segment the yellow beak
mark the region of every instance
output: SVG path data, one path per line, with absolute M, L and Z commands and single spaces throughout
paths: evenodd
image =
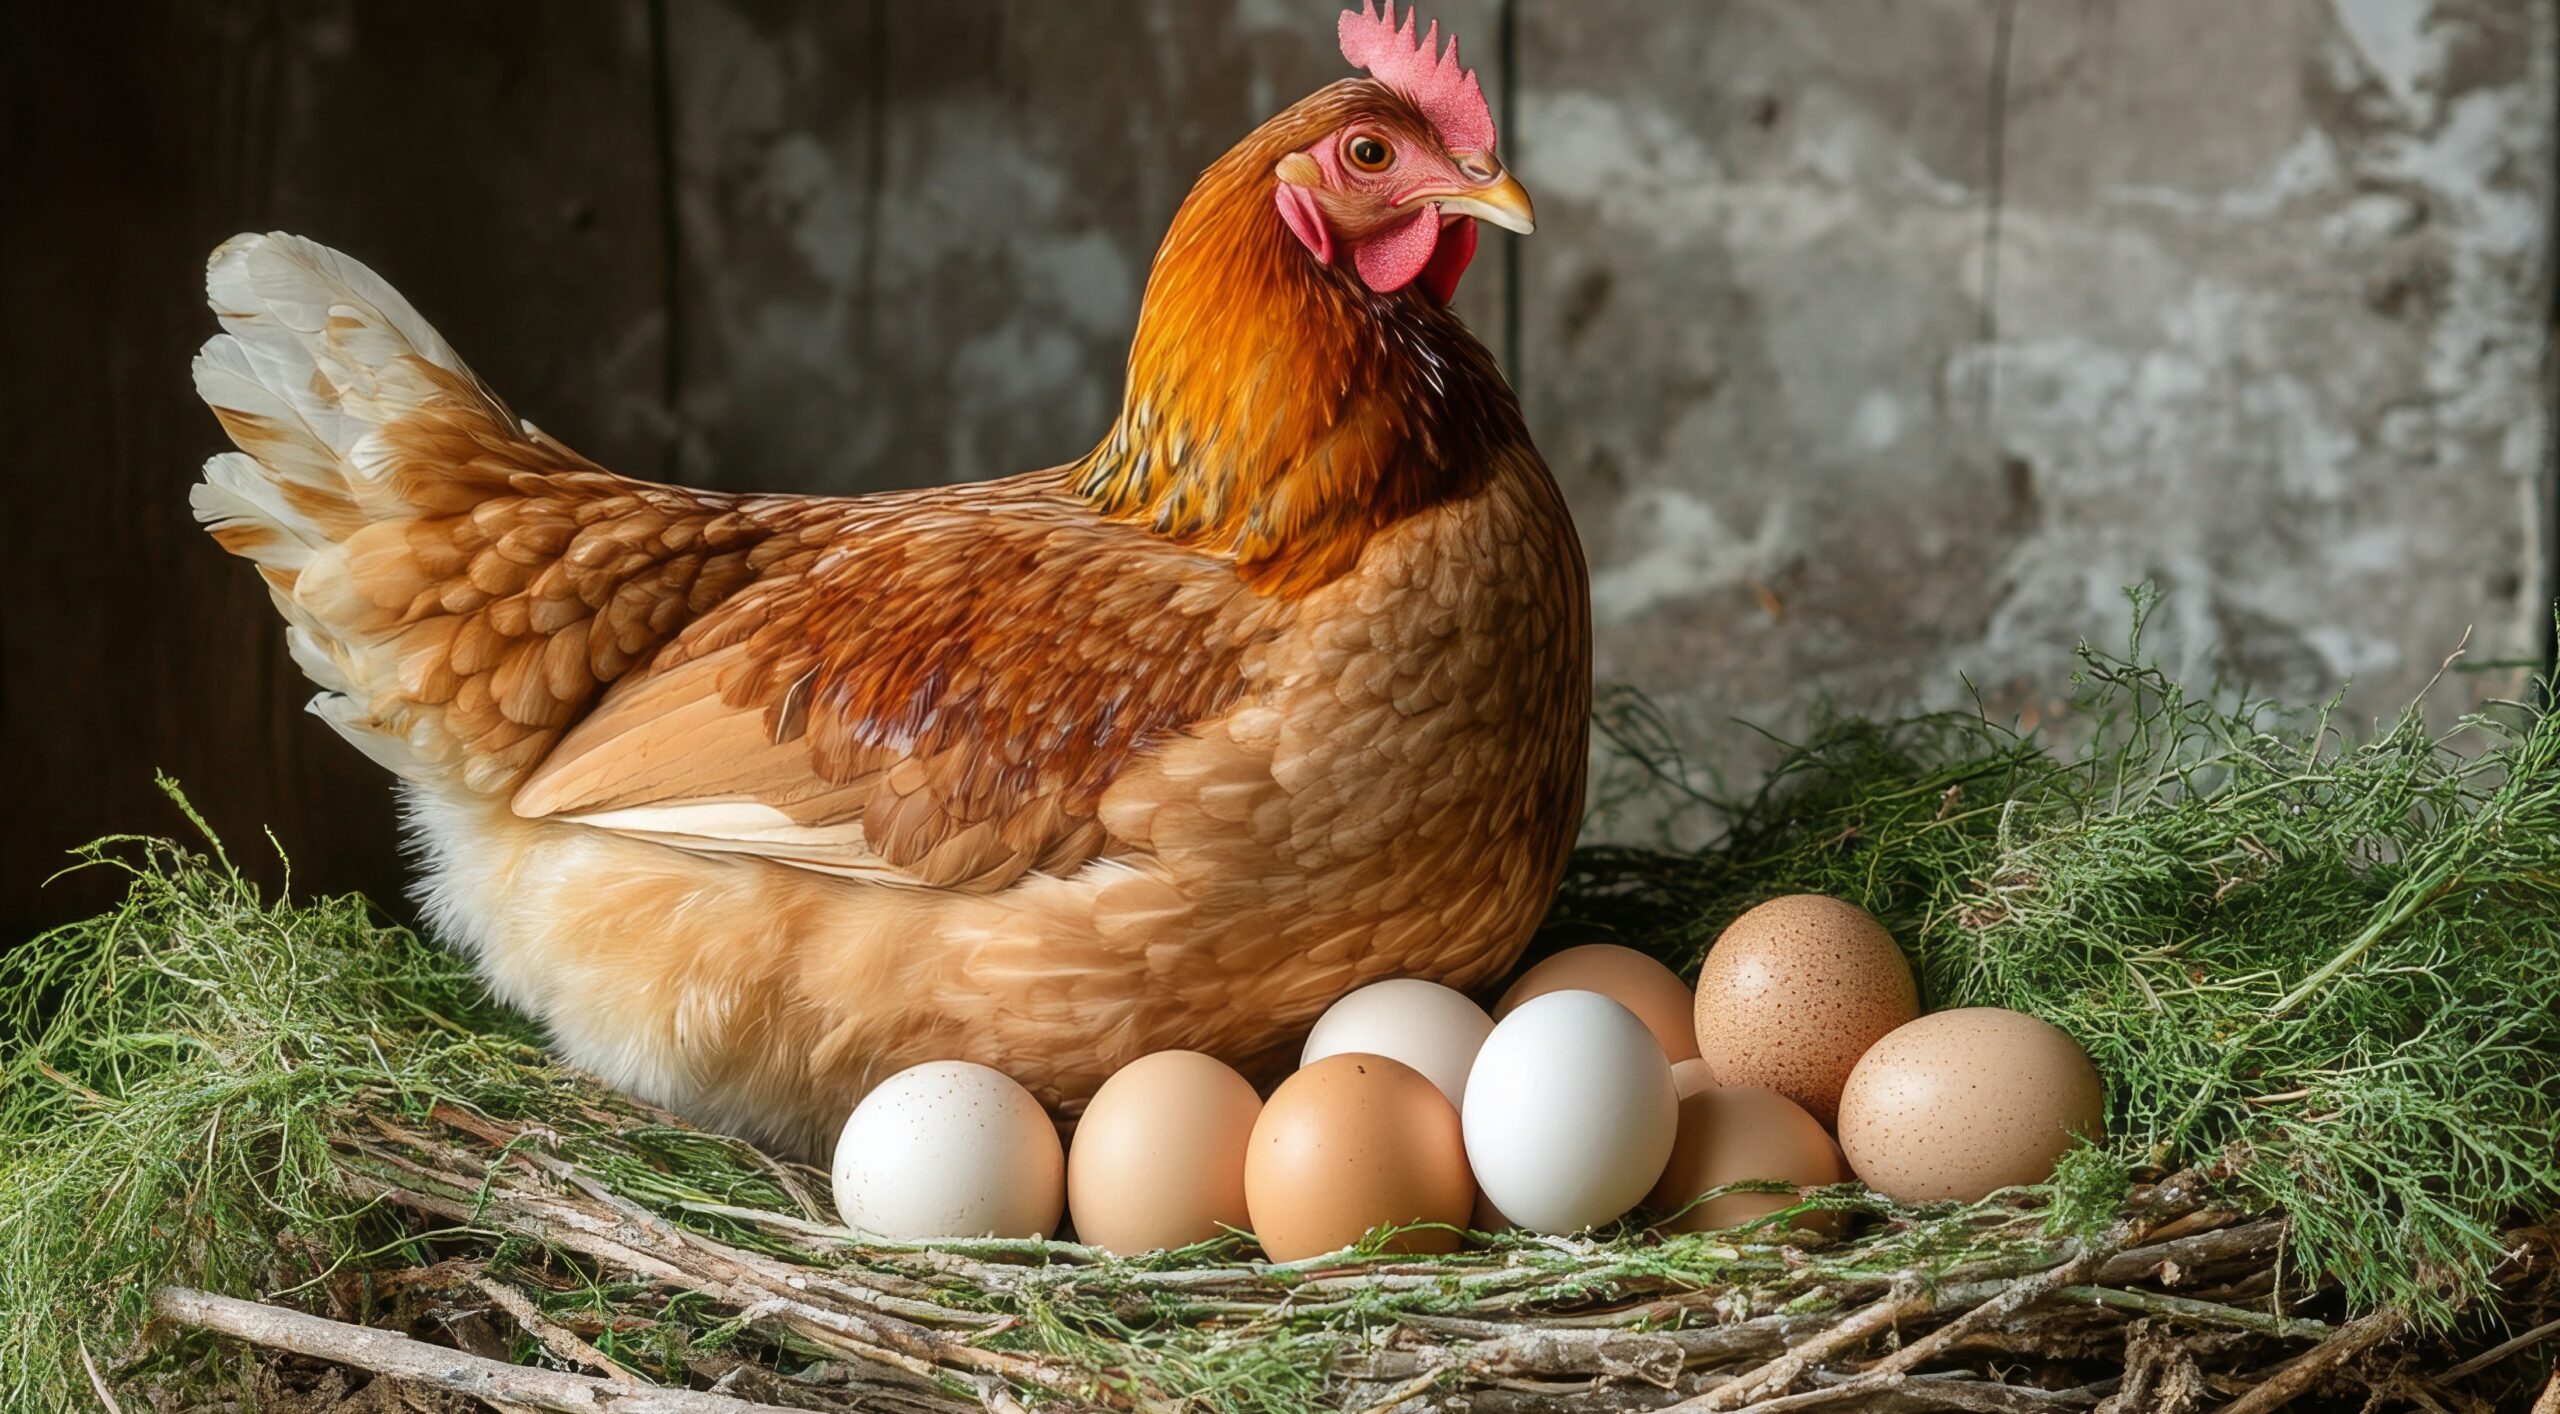
M 1534 211 L 1528 192 L 1504 169 L 1490 181 L 1461 188 L 1422 191 L 1410 195 L 1402 205 L 1425 200 L 1438 203 L 1444 213 L 1471 217 L 1522 235 L 1534 232 Z

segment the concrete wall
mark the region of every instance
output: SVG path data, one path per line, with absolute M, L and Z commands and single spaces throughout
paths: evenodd
M 1524 0 L 1449 8 L 1506 119 L 1504 143 L 1542 210 L 1536 238 L 1492 235 L 1467 288 L 1470 316 L 1504 354 L 1592 551 L 1603 677 L 1637 684 L 1665 705 L 1708 764 L 1747 779 L 1757 746 L 1732 717 L 1787 731 L 1818 698 L 1866 709 L 1957 700 L 1969 676 L 1998 710 L 2050 718 L 2077 639 L 2120 639 L 2125 585 L 2150 578 L 2169 590 L 2157 645 L 2188 673 L 2309 700 L 2352 680 L 2351 714 L 2387 711 L 2413 693 L 2471 627 L 2475 659 L 2538 658 L 2552 613 L 2544 524 L 2555 38 L 2551 6 L 2503 0 L 1729 0 L 1708 4 Z M 1122 351 L 1153 242 L 1194 170 L 1273 107 L 1338 73 L 1324 4 L 1162 2 L 1115 13 L 1080 7 L 677 7 L 673 66 L 685 282 L 678 468 L 696 480 L 846 488 L 963 479 L 1059 460 L 1084 448 L 1115 406 Z M 2446 705 L 2518 690 L 2513 670 L 2458 680 Z
M 2551 0 L 1455 0 L 1439 9 L 1496 96 L 1506 150 L 1540 204 L 1538 236 L 1489 234 L 1461 301 L 1509 366 L 1592 551 L 1603 676 L 1653 693 L 1709 768 L 1746 785 L 1760 750 L 1735 716 L 1786 732 L 1824 697 L 1861 709 L 1956 700 L 1968 675 L 1998 709 L 2049 721 L 2073 642 L 2121 635 L 2120 585 L 2151 577 L 2170 589 L 2159 644 L 2194 678 L 2225 666 L 2259 691 L 2316 699 L 2349 678 L 2356 715 L 2405 701 L 2471 624 L 2476 661 L 2538 659 L 2551 619 L 2547 394 L 2556 30 Z M 1340 74 L 1329 0 L 950 0 L 936 5 L 715 0 L 145 0 L 43 8 L 0 62 L 16 143 L 0 145 L 16 255 L 0 262 L 14 471 L 6 595 L 6 778 L 32 803 L 7 821 L 9 924 L 72 916 L 113 889 L 104 875 L 36 891 L 62 849 L 106 832 L 179 828 L 149 776 L 175 771 L 246 860 L 272 825 L 306 887 L 397 894 L 388 795 L 379 773 L 309 720 L 264 594 L 187 522 L 182 488 L 220 437 L 187 388 L 203 252 L 238 229 L 294 228 L 356 252 L 404 289 L 518 410 L 617 469 L 725 486 L 849 491 L 994 475 L 1075 456 L 1105 425 L 1151 249 L 1193 174 L 1273 109 Z M 2512 666 L 2451 681 L 2446 707 L 2520 687 Z

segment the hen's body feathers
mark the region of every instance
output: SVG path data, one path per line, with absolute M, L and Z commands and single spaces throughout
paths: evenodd
M 197 383 L 241 450 L 212 460 L 193 503 L 222 545 L 257 562 L 330 724 L 401 778 L 426 867 L 421 896 L 439 931 L 473 951 L 498 992 L 546 1021 L 569 1056 L 643 1096 L 809 1153 L 872 1081 L 912 1062 L 959 1056 L 998 1066 L 1066 1109 L 1137 1054 L 1187 1046 L 1248 1063 L 1275 1050 L 1351 985 L 1396 974 L 1476 984 L 1510 963 L 1543 910 L 1579 817 L 1589 638 L 1581 557 L 1559 497 L 1481 349 L 1446 312 L 1420 306 L 1327 337 L 1364 371 L 1321 405 L 1255 424 L 1291 463 L 1214 460 L 1237 436 L 1178 422 L 1186 391 L 1172 372 L 1132 368 L 1134 416 L 1085 463 L 982 484 L 845 499 L 711 494 L 620 479 L 517 421 L 399 296 L 359 263 L 292 236 L 238 237 L 214 255 L 208 289 L 224 328 L 198 359 Z M 1314 454 L 1272 441 L 1302 423 Z M 1204 401 L 1232 429 L 1247 404 Z M 1263 356 L 1256 327 L 1224 329 Z

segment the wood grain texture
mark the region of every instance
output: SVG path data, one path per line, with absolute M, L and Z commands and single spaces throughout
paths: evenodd
M 14 529 L 0 578 L 15 609 L 5 637 L 7 820 L 5 918 L 11 933 L 88 913 L 119 891 L 103 873 L 40 886 L 72 846 L 110 832 L 186 829 L 151 784 L 155 767 L 177 776 L 251 871 L 272 882 L 282 875 L 260 833 L 270 827 L 291 856 L 297 888 L 360 891 L 398 907 L 404 879 L 384 775 L 299 710 L 309 694 L 261 587 L 190 523 L 184 490 L 223 435 L 195 400 L 185 368 L 207 331 L 201 296 L 205 252 L 240 229 L 302 228 L 358 248 L 474 350 L 482 371 L 546 422 L 576 427 L 585 448 L 640 471 L 654 470 L 662 445 L 658 226 L 644 6 L 632 3 L 403 5 L 226 0 L 105 7 L 48 6 L 0 62 L 14 142 L 4 145 L 10 188 L 42 195 L 12 205 L 0 275 L 11 310 L 5 398 Z

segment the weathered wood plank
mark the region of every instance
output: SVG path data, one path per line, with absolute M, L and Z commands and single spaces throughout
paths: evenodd
M 659 379 L 657 212 L 643 5 L 637 0 L 564 6 L 228 2 L 49 8 L 6 59 L 8 189 L 44 195 L 12 208 L 4 280 L 13 349 L 0 390 L 11 435 L 11 553 L 0 557 L 0 591 L 15 610 L 6 635 L 7 923 L 13 931 L 86 913 L 117 891 L 105 874 L 37 888 L 71 846 L 107 832 L 184 829 L 150 784 L 155 766 L 184 781 L 240 859 L 276 877 L 259 831 L 272 825 L 303 888 L 360 888 L 393 902 L 401 881 L 389 787 L 379 771 L 298 709 L 311 691 L 281 649 L 281 625 L 252 573 L 214 547 L 190 522 L 185 489 L 222 435 L 192 395 L 187 363 L 213 326 L 201 300 L 202 261 L 215 242 L 239 230 L 291 227 L 357 252 L 403 288 L 521 409 L 603 458 L 650 471 L 663 436 L 650 411 Z

